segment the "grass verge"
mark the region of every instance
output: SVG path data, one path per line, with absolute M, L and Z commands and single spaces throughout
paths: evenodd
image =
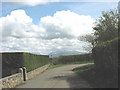
M 83 61 L 81 62 L 73 62 L 66 64 L 59 64 L 55 65 L 51 64 L 48 69 L 50 69 L 63 66 L 75 64 L 82 64 L 93 63 L 93 61 Z
M 78 74 L 81 78 L 85 79 L 93 88 L 116 88 L 116 86 L 117 88 L 116 83 L 112 82 L 115 80 L 112 80 L 112 78 L 105 77 L 107 76 L 103 74 L 104 75 L 100 75 L 95 72 L 95 65 L 93 64 L 89 64 L 91 65 L 88 65 L 80 67 L 74 68 L 73 71 Z

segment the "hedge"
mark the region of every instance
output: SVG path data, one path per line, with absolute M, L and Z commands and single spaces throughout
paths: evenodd
M 107 77 L 111 76 L 112 78 L 114 75 L 115 79 L 117 77 L 118 69 L 118 40 L 120 40 L 120 37 L 119 37 L 115 38 L 115 39 L 104 42 L 98 45 L 94 48 L 93 48 L 92 52 L 95 65 L 96 70 L 98 74 L 100 74 L 104 76 L 106 75 Z
M 39 55 L 27 53 L 25 53 L 23 55 L 24 59 L 24 63 L 23 67 L 24 65 L 27 69 L 27 71 L 30 71 L 37 68 L 49 63 L 50 63 L 49 56 L 45 55 Z
M 18 72 L 18 68 L 22 67 L 23 65 L 23 53 L 19 52 L 13 53 L 15 52 L 9 52 L 5 53 L 2 53 L 2 77 L 8 76 L 12 74 L 14 74 Z
M 53 61 L 54 64 L 68 64 L 74 62 L 88 61 L 92 61 L 93 60 L 91 54 L 81 54 L 79 55 L 73 55 L 61 56 L 58 58 L 54 58 Z
M 26 67 L 28 72 L 44 65 L 49 63 L 50 62 L 49 57 L 50 56 L 44 55 L 37 55 L 28 53 L 18 52 L 10 52 L 6 53 L 2 53 L 2 77 L 5 77 L 19 72 L 19 68 L 24 67 Z

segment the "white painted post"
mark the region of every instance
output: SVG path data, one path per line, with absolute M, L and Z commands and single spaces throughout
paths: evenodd
M 19 68 L 19 72 L 21 73 L 21 79 L 23 82 L 23 69 L 21 68 Z
M 23 67 L 23 80 L 26 81 L 27 79 L 26 67 Z

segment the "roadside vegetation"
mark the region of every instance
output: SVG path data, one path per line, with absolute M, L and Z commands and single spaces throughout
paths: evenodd
M 101 75 L 96 73 L 95 66 L 94 64 L 89 64 L 91 65 L 81 66 L 83 67 L 78 67 L 72 70 L 79 75 L 79 76 L 85 80 L 94 88 L 116 88 L 117 87 L 117 83 L 113 83 L 116 82 L 113 78 L 110 78 L 105 76 L 101 76 Z M 113 81 L 115 82 L 112 82 Z
M 49 69 L 56 68 L 56 67 L 60 67 L 68 65 L 79 64 L 85 64 L 89 63 L 87 64 L 91 63 L 95 63 L 92 61 L 81 61 L 79 62 L 72 62 L 68 64 L 56 64 L 58 65 L 54 64 L 56 65 L 52 64 L 50 65 Z
M 61 56 L 57 58 L 52 58 L 52 62 L 51 63 L 53 64 L 50 65 L 49 69 L 62 66 L 76 64 L 81 64 L 90 63 L 94 63 L 93 59 L 92 58 L 91 53 L 89 54 L 85 54 L 75 55 L 71 55 Z
M 77 64 L 82 63 L 86 62 L 85 63 L 89 62 L 93 62 L 92 54 L 91 53 L 89 54 L 85 54 L 75 55 L 71 55 L 61 56 L 57 58 L 52 58 L 52 64 L 56 65 L 61 64 L 75 64 L 76 63 Z
M 102 16 L 98 19 L 96 20 L 95 27 L 93 27 L 94 33 L 90 35 L 80 36 L 80 38 L 78 39 L 91 43 L 91 46 L 89 47 L 92 53 L 92 57 L 94 61 L 94 65 L 92 65 L 76 68 L 73 70 L 95 87 L 100 88 L 117 88 L 118 86 L 118 52 L 118 48 L 120 37 L 118 33 L 118 23 L 120 26 L 120 22 L 118 22 L 118 18 L 120 21 L 120 18 L 118 16 L 118 11 L 116 10 L 111 10 L 107 12 L 102 12 Z
M 50 61 L 49 56 L 45 55 L 39 55 L 28 53 L 24 53 L 23 55 L 23 59 L 24 61 L 23 66 L 27 68 L 27 72 L 28 72 L 35 69 L 45 65 L 49 63 L 50 63 Z
M 19 52 L 5 52 L 7 53 L 2 53 L 2 77 L 10 76 L 11 75 L 19 72 L 19 68 L 24 67 L 26 67 L 27 71 L 28 72 L 35 69 L 40 67 L 46 64 L 50 63 L 50 61 L 49 56 L 45 55 L 38 55 L 29 53 Z

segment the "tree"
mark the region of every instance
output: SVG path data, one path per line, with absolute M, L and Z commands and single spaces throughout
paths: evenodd
M 79 36 L 78 40 L 79 38 L 80 41 L 84 41 L 89 43 L 90 44 L 86 46 L 88 47 L 84 46 L 83 46 L 85 50 L 86 50 L 90 52 L 91 52 L 92 48 L 95 46 L 94 39 L 95 38 L 93 34 L 85 34 L 87 35 Z
M 118 29 L 119 33 L 118 31 L 120 37 L 120 0 L 118 3 L 118 19 L 119 17 L 118 21 L 119 25 L 118 23 Z
M 111 40 L 117 37 L 118 35 L 118 14 L 117 10 L 111 10 L 107 12 L 104 12 L 103 10 L 102 15 L 97 21 L 96 19 L 95 26 L 94 28 L 93 26 L 94 33 L 92 34 L 88 34 L 83 36 L 79 36 L 79 40 L 82 41 L 88 42 L 91 44 L 87 47 L 83 47 L 86 49 L 88 49 L 88 51 L 91 51 L 92 49 L 93 48 L 98 44 L 102 42 L 104 42 L 108 40 Z
M 102 43 L 100 42 L 104 42 L 108 40 L 111 40 L 117 37 L 118 35 L 118 14 L 117 10 L 111 10 L 108 12 L 102 12 L 102 16 L 96 21 L 95 26 L 96 27 L 93 27 L 94 32 L 95 30 L 94 34 L 95 38 L 94 42 L 97 44 Z

